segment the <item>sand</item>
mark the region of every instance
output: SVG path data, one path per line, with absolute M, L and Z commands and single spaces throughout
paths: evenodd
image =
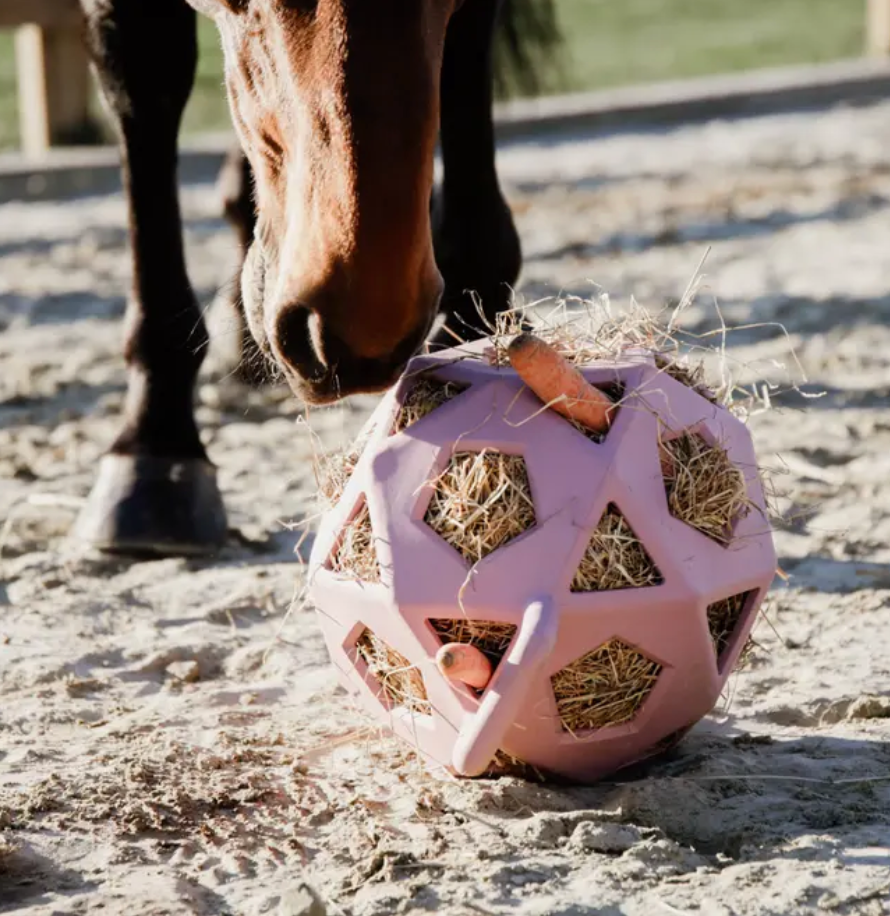
M 750 667 L 734 676 L 722 703 L 666 760 L 612 782 L 579 788 L 533 786 L 514 779 L 465 783 L 422 770 L 410 750 L 371 729 L 337 688 L 312 611 L 289 607 L 303 580 L 288 524 L 313 510 L 311 445 L 296 404 L 281 390 L 247 394 L 226 376 L 224 324 L 202 378 L 199 418 L 231 513 L 231 541 L 216 561 L 133 562 L 76 555 L 65 537 L 100 453 L 112 438 L 123 389 L 119 323 L 127 281 L 123 206 L 115 196 L 0 206 L 0 499 L 3 527 L 0 578 L 0 914 L 344 914 L 370 916 L 429 911 L 446 914 L 775 916 L 890 913 L 890 188 L 890 103 L 871 107 L 685 127 L 665 132 L 514 146 L 502 152 L 505 186 L 518 214 L 528 260 L 523 283 L 529 297 L 564 289 L 583 295 L 595 279 L 621 304 L 631 294 L 652 305 L 679 296 L 708 244 L 707 285 L 686 323 L 698 332 L 715 329 L 714 295 L 729 322 L 761 325 L 729 337 L 729 357 L 750 378 L 778 378 L 793 343 L 817 399 L 778 397 L 781 408 L 751 419 L 763 462 L 780 470 L 782 525 L 775 538 L 788 582 L 777 581 Z M 234 242 L 219 220 L 211 184 L 186 187 L 183 197 L 193 281 L 205 304 L 233 268 Z M 310 414 L 313 427 L 330 446 L 353 435 L 376 401 L 362 397 L 339 409 Z

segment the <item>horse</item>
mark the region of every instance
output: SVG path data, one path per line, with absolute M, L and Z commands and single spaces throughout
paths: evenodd
M 496 172 L 493 109 L 497 81 L 509 78 L 531 87 L 560 39 L 552 0 L 81 0 L 88 51 L 106 109 L 116 129 L 129 222 L 132 286 L 125 317 L 126 396 L 118 435 L 100 462 L 95 483 L 74 529 L 75 538 L 104 551 L 131 554 L 198 555 L 216 552 L 228 536 L 225 507 L 194 416 L 194 387 L 209 336 L 186 271 L 177 187 L 177 145 L 181 117 L 193 86 L 197 57 L 197 13 L 212 17 L 218 28 L 225 59 L 225 84 L 238 145 L 226 159 L 220 178 L 225 214 L 241 242 L 241 281 L 231 304 L 243 318 L 242 373 L 256 384 L 271 364 L 306 404 L 328 404 L 354 393 L 382 391 L 393 383 L 418 349 L 473 337 L 481 316 L 489 320 L 506 307 L 521 266 L 521 245 Z M 438 142 L 443 180 L 434 190 L 434 161 Z

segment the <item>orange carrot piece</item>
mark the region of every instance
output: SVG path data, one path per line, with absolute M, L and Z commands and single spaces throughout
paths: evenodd
M 586 381 L 580 371 L 545 341 L 530 333 L 524 333 L 517 336 L 508 346 L 508 355 L 511 365 L 523 381 L 545 404 L 563 416 L 575 421 L 598 434 L 607 432 L 611 422 L 614 403 L 606 394 Z
M 473 645 L 464 643 L 449 643 L 440 648 L 436 656 L 436 663 L 439 670 L 448 680 L 455 680 L 479 690 L 484 689 L 490 681 L 492 674 L 492 665 L 486 655 Z

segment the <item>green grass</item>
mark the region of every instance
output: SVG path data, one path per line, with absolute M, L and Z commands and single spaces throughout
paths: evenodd
M 558 0 L 566 47 L 561 59 L 562 79 L 552 81 L 552 89 L 580 90 L 773 66 L 820 62 L 860 55 L 863 44 L 864 6 L 863 0 Z M 202 19 L 199 34 L 201 54 L 195 91 L 184 120 L 186 133 L 225 129 L 229 123 L 221 82 L 221 53 L 213 24 Z M 0 148 L 16 146 L 18 142 L 12 33 L 0 31 Z

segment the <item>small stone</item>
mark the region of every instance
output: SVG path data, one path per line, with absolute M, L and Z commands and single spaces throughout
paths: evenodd
M 616 824 L 597 824 L 590 822 L 581 822 L 575 829 L 570 840 L 570 844 L 585 851 L 606 854 L 619 854 L 625 852 L 641 840 L 640 832 L 635 827 Z
M 866 695 L 858 698 L 851 705 L 847 713 L 847 719 L 871 719 L 890 718 L 890 698 Z
M 312 888 L 304 882 L 283 892 L 280 898 L 277 911 L 277 916 L 327 916 L 326 907 Z
M 185 683 L 191 683 L 199 680 L 200 674 L 200 667 L 197 661 L 193 660 L 187 660 L 185 661 L 176 661 L 169 664 L 166 668 L 166 673 L 172 677 Z

